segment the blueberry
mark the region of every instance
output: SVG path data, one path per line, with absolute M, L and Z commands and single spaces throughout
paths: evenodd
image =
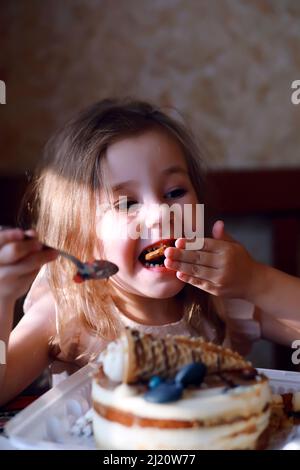
M 181 384 L 172 384 L 162 383 L 150 390 L 144 395 L 145 400 L 154 403 L 165 403 L 175 401 L 180 398 L 182 394 L 183 388 Z
M 161 377 L 157 376 L 152 376 L 150 380 L 149 381 L 148 386 L 150 389 L 154 389 L 155 388 L 162 383 L 162 381 Z
M 191 385 L 200 385 L 203 381 L 204 378 L 207 371 L 205 364 L 199 362 L 195 362 L 186 365 L 179 370 L 175 377 L 175 382 L 180 384 L 184 387 Z

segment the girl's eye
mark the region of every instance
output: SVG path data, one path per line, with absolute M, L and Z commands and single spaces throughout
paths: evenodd
M 128 211 L 130 207 L 131 207 L 136 204 L 137 204 L 137 202 L 133 200 L 129 200 L 126 198 L 116 201 L 113 205 L 114 209 L 121 212 L 124 211 Z
M 165 197 L 168 198 L 173 199 L 178 198 L 183 196 L 188 192 L 185 189 L 181 188 L 177 188 L 175 189 L 170 191 L 166 193 Z

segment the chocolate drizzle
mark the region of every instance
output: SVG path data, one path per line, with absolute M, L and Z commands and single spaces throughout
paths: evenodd
M 165 342 L 162 343 L 163 347 L 163 355 L 164 359 L 165 369 L 167 372 L 169 369 L 169 365 L 168 356 L 167 347 Z
M 152 369 L 150 370 L 155 371 L 156 363 L 156 361 L 155 346 L 153 342 L 151 346 L 152 356 Z
M 179 361 L 180 353 L 178 346 L 178 345 L 175 341 L 174 344 L 174 350 L 176 351 L 176 355 L 175 364 L 177 365 Z
M 137 364 L 139 367 L 142 363 L 143 365 L 144 357 L 144 349 L 143 344 L 138 334 L 134 334 L 134 342 L 135 352 Z
M 225 376 L 223 375 L 225 374 L 218 373 L 217 375 L 226 383 L 227 387 L 224 388 L 223 393 L 225 393 L 229 390 L 238 387 L 238 384 L 237 384 L 231 379 Z

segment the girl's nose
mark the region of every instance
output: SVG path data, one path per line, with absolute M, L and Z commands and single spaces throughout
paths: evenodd
M 168 208 L 167 204 L 162 203 L 158 201 L 157 202 L 153 202 L 146 204 L 144 204 L 143 213 L 144 211 L 144 221 L 147 228 L 155 227 L 161 225 L 168 215 Z
M 147 228 L 155 227 L 156 226 L 160 225 L 161 221 L 161 208 L 159 203 L 152 203 L 144 206 L 144 221 Z
M 170 212 L 168 204 L 164 203 L 157 203 L 155 204 L 151 204 L 146 207 L 145 208 L 144 222 L 147 229 L 159 232 L 155 235 L 161 236 L 163 238 L 168 238 L 171 236 L 171 232 L 173 224 L 173 214 Z

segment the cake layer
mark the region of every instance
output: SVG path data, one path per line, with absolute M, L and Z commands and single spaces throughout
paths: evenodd
M 135 425 L 129 427 L 103 418 L 96 413 L 94 417 L 94 434 L 98 448 L 107 449 L 134 450 L 145 449 L 149 450 L 158 449 L 175 449 L 179 450 L 190 449 L 212 449 L 256 449 L 258 445 L 259 439 L 268 426 L 269 418 L 269 409 L 258 416 L 251 417 L 246 420 L 238 420 L 231 424 L 207 427 L 191 428 L 165 429 L 150 427 L 142 427 Z
M 246 418 L 254 414 L 259 415 L 271 401 L 271 394 L 268 382 L 265 377 L 258 377 L 257 381 L 253 384 L 245 385 L 230 389 L 224 392 L 224 385 L 219 387 L 194 389 L 185 389 L 182 399 L 174 402 L 157 404 L 146 402 L 141 391 L 141 387 L 137 386 L 124 384 L 118 385 L 113 389 L 102 386 L 98 382 L 94 380 L 92 388 L 92 397 L 94 404 L 99 404 L 106 408 L 110 407 L 137 417 L 164 420 L 199 421 L 206 425 L 211 422 L 230 422 L 237 417 L 241 417 Z
M 93 381 L 92 395 L 94 406 L 94 434 L 99 447 L 111 449 L 256 449 L 259 438 L 268 427 L 270 410 L 271 393 L 267 379 L 261 375 L 246 385 L 240 385 L 230 389 L 226 388 L 226 383 L 216 387 L 206 383 L 199 388 L 189 388 L 185 390 L 181 399 L 168 403 L 152 403 L 146 402 L 143 396 L 146 389 L 145 385 L 129 385 L 125 384 L 115 385 L 105 379 Z

